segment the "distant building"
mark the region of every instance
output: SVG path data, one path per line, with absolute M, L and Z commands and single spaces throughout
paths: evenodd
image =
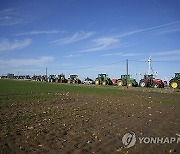
M 8 79 L 13 79 L 14 78 L 14 74 L 12 74 L 8 73 L 7 76 Z

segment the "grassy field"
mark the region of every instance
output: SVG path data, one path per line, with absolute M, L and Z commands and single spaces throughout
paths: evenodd
M 27 81 L 7 80 L 0 80 L 0 98 L 1 104 L 8 103 L 12 101 L 17 101 L 17 103 L 21 101 L 24 102 L 24 100 L 31 101 L 38 99 L 45 99 L 45 100 L 53 98 L 60 93 L 65 93 L 70 92 L 83 94 L 98 95 L 102 95 L 106 96 L 113 95 L 123 95 L 124 93 L 128 93 L 129 91 L 117 89 L 110 89 L 107 87 L 101 87 L 81 86 L 74 85 L 60 84 L 53 83 L 35 82 Z
M 86 153 L 168 153 L 173 150 L 180 153 L 180 147 L 176 144 L 150 145 L 136 144 L 133 148 L 127 149 L 123 148 L 121 140 L 124 134 L 131 131 L 135 132 L 137 136 L 175 136 L 180 134 L 180 121 L 179 117 L 180 103 L 180 94 L 179 90 L 175 90 L 168 88 L 163 89 L 145 88 L 133 88 L 126 89 L 126 87 L 85 85 L 75 85 L 37 82 L 27 81 L 5 80 L 0 80 L 0 153 Z
M 148 95 L 148 93 L 155 94 L 153 98 L 155 102 L 156 101 L 164 103 L 173 103 L 180 104 L 179 97 L 176 96 L 179 95 L 179 91 L 175 91 L 172 89 L 165 89 L 143 88 L 132 88 L 126 89 L 126 87 L 121 88 L 117 87 L 108 86 L 106 87 L 99 86 L 77 85 L 60 84 L 54 83 L 35 82 L 27 81 L 5 80 L 0 80 L 0 99 L 1 105 L 11 103 L 12 101 L 18 103 L 22 103 L 26 100 L 27 102 L 39 99 L 44 100 L 50 99 L 58 96 L 59 93 L 67 93 L 67 92 L 83 94 L 91 95 L 112 96 L 118 96 L 120 97 L 124 95 L 130 95 L 143 93 L 144 95 Z M 166 99 L 161 99 L 163 98 L 158 96 L 163 93 L 165 93 L 170 97 L 166 97 Z M 157 95 L 155 95 L 159 93 L 161 94 Z

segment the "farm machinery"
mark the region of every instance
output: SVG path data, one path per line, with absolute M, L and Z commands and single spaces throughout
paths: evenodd
M 48 76 L 44 75 L 42 76 L 41 77 L 41 82 L 45 82 L 47 78 L 47 77 Z
M 56 75 L 49 75 L 48 80 L 48 82 L 55 82 Z
M 38 75 L 33 75 L 32 80 L 35 81 L 41 81 L 41 75 L 37 76 Z M 20 75 L 19 77 L 18 75 L 18 79 L 21 79 Z
M 57 76 L 55 80 L 55 82 L 60 83 L 67 83 L 67 79 L 66 79 L 64 74 L 61 74 Z
M 180 89 L 180 73 L 175 73 L 175 77 L 170 80 L 169 83 L 170 87 L 176 89 Z
M 81 82 L 81 81 L 78 77 L 78 75 L 77 75 L 71 74 L 73 75 L 69 75 L 71 76 L 69 77 L 67 82 L 70 84 L 80 84 Z
M 141 87 L 147 87 L 160 88 L 164 88 L 164 84 L 162 80 L 161 79 L 157 79 L 153 77 L 153 74 L 149 74 L 151 75 L 144 75 L 144 78 L 140 80 L 139 85 Z
M 134 87 L 138 86 L 138 84 L 134 78 L 130 78 L 130 75 L 126 76 L 128 75 L 121 75 L 121 77 L 122 78 L 118 79 L 117 84 L 119 86 L 126 86 L 130 87 L 134 86 Z
M 111 80 L 108 76 L 107 74 L 101 74 L 103 73 L 99 74 L 98 75 L 98 76 L 95 80 L 95 84 L 98 85 L 112 85 L 112 81 Z
M 84 79 L 85 80 L 81 82 L 84 84 L 94 84 L 95 83 L 93 79 L 92 81 L 92 79 L 88 77 Z

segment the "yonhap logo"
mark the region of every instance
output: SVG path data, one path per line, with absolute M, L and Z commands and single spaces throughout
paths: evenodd
M 177 136 L 179 137 L 164 137 L 166 136 L 160 137 L 140 137 L 136 136 L 134 132 L 129 132 L 131 133 L 127 133 L 123 136 L 122 141 L 124 148 L 129 148 L 135 145 L 136 141 L 137 142 L 141 144 L 171 144 L 175 143 L 179 144 L 180 142 L 180 138 L 178 134 Z
M 136 137 L 134 132 L 129 132 L 131 133 L 127 133 L 123 136 L 122 141 L 123 144 L 125 148 L 129 148 L 135 145 L 136 141 Z

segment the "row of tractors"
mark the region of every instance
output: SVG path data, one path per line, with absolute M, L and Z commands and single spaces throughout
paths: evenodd
M 63 83 L 76 84 L 80 84 L 81 82 L 81 81 L 78 77 L 78 75 L 69 75 L 71 76 L 67 79 L 66 79 L 64 74 L 59 74 L 61 75 L 49 75 L 49 77 L 45 76 L 47 75 L 40 76 L 42 75 L 36 76 L 35 74 L 32 78 L 32 80 L 36 81 L 49 82 Z
M 57 76 L 55 75 L 49 75 L 49 77 L 45 76 L 34 76 L 33 75 L 32 80 L 39 81 L 55 82 L 60 83 L 78 84 L 82 83 L 87 84 L 104 85 L 115 85 L 120 86 L 137 87 L 137 86 L 144 87 L 163 88 L 166 86 L 167 86 L 167 82 L 160 79 L 154 78 L 154 76 L 152 74 L 148 75 L 144 75 L 144 79 L 143 77 L 139 82 L 139 85 L 138 83 L 135 79 L 130 77 L 130 75 L 120 75 L 122 76 L 118 79 L 110 79 L 107 74 L 103 73 L 99 74 L 95 80 L 93 80 L 87 77 L 84 81 L 81 81 L 78 77 L 78 75 L 73 75 L 75 74 L 70 75 L 68 79 L 66 79 L 64 74 L 61 74 Z M 180 87 L 180 73 L 175 73 L 175 77 L 170 80 L 169 82 L 169 86 L 175 89 L 179 89 Z

